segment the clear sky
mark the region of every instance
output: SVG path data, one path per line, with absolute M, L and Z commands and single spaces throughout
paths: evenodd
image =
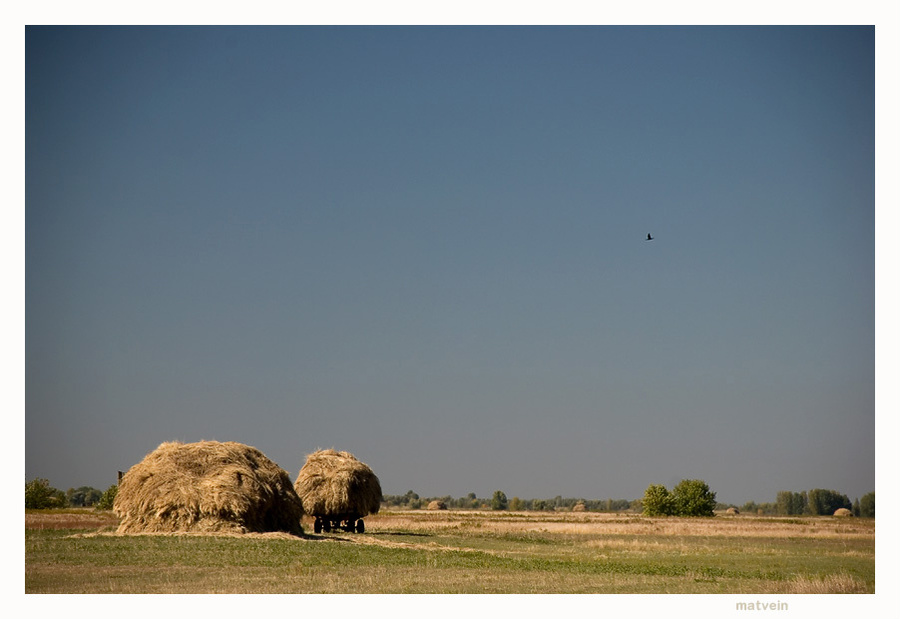
M 511 497 L 639 498 L 648 484 L 701 478 L 726 502 L 773 501 L 778 490 L 835 489 L 853 498 L 875 489 L 875 33 L 872 27 L 515 27 L 91 28 L 27 28 L 25 43 L 25 460 L 26 478 L 45 477 L 56 487 L 106 486 L 163 441 L 232 440 L 256 446 L 295 477 L 307 454 L 320 446 L 349 450 L 374 468 L 387 494 L 488 496 L 499 488 Z

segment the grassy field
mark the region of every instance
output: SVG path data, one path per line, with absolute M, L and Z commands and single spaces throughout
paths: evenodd
M 230 536 L 168 535 L 121 536 L 113 534 L 117 521 L 110 512 L 70 511 L 26 513 L 25 549 L 25 592 L 30 593 L 686 593 L 778 594 L 797 593 L 875 593 L 875 521 L 853 518 L 724 516 L 712 518 L 656 518 L 619 514 L 449 511 L 388 511 L 366 518 L 366 534 L 312 534 L 312 524 L 304 524 L 308 534 L 303 539 L 282 534 Z

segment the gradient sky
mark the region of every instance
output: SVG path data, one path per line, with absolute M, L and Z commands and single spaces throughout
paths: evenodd
M 639 498 L 648 484 L 703 478 L 724 502 L 773 501 L 778 490 L 835 489 L 853 498 L 875 489 L 875 33 L 872 27 L 465 27 L 141 28 L 26 28 L 25 478 L 46 477 L 55 487 L 106 486 L 163 441 L 232 440 L 256 446 L 295 477 L 307 454 L 320 446 L 349 450 L 374 468 L 387 494 L 481 496 Z

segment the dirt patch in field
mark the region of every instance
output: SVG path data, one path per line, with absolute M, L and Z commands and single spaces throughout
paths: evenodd
M 641 536 L 647 535 L 656 536 L 782 538 L 798 537 L 866 539 L 873 535 L 875 523 L 857 520 L 814 517 L 787 519 L 762 517 L 664 518 L 598 513 L 573 513 L 561 514 L 537 512 L 519 512 L 511 513 L 454 511 L 444 512 L 394 511 L 382 513 L 366 521 L 371 534 L 395 530 L 430 534 L 453 533 L 461 530 L 476 531 L 480 534 L 527 534 L 531 533 L 581 536 L 612 535 Z
M 84 511 L 86 512 L 62 512 L 58 513 L 44 512 L 25 513 L 25 529 L 97 529 L 110 526 L 117 527 L 120 520 L 110 512 Z

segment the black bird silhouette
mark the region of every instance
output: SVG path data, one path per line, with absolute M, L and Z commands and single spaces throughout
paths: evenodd
M 654 240 L 650 233 L 649 234 L 648 232 L 646 241 L 650 241 Z

